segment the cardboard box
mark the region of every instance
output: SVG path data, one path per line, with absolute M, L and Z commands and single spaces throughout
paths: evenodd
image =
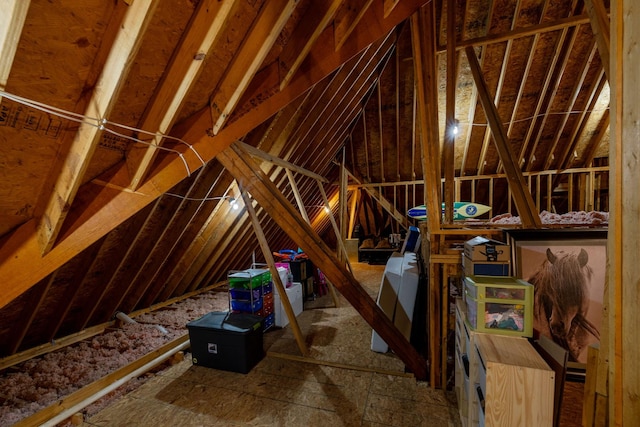
M 465 276 L 479 275 L 492 276 L 510 276 L 510 262 L 506 261 L 488 262 L 484 261 L 476 262 L 463 255 L 462 260 L 463 271 Z
M 264 357 L 263 340 L 263 318 L 252 314 L 245 313 L 211 312 L 187 324 L 191 345 L 193 364 L 232 372 L 247 373 Z
M 504 243 L 478 236 L 465 242 L 464 247 L 464 255 L 473 261 L 496 262 L 509 262 L 511 258 L 511 254 L 510 247 Z

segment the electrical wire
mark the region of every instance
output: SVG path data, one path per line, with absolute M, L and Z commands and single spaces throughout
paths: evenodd
M 180 151 L 159 145 L 131 136 L 121 133 L 107 127 L 109 125 L 148 135 L 155 137 L 168 139 L 176 141 L 185 145 L 194 153 L 204 167 L 206 162 L 192 145 L 181 139 L 176 137 L 165 135 L 159 132 L 152 132 L 118 123 L 110 121 L 105 118 L 100 118 L 92 117 L 66 110 L 36 101 L 13 94 L 0 89 L 0 98 L 4 97 L 13 101 L 46 113 L 74 122 L 95 127 L 102 131 L 115 135 L 119 137 L 155 148 L 161 150 L 174 153 L 178 155 L 182 161 L 189 177 L 191 176 L 191 171 L 184 156 Z

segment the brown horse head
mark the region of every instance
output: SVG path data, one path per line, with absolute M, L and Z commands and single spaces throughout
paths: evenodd
M 568 335 L 575 317 L 584 318 L 588 307 L 588 283 L 591 279 L 592 269 L 587 266 L 588 260 L 588 253 L 582 248 L 579 254 L 559 252 L 554 254 L 549 247 L 546 252 L 553 282 L 545 288 L 546 294 L 546 311 L 551 331 L 557 337 L 564 338 Z

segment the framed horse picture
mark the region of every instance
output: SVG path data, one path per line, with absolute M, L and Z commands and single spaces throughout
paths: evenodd
M 569 367 L 578 370 L 586 368 L 588 346 L 599 342 L 602 326 L 604 289 L 606 276 L 606 251 L 607 229 L 562 229 L 528 230 L 519 229 L 506 231 L 511 248 L 514 271 L 514 275 L 531 283 L 534 287 L 533 328 L 535 334 L 547 336 L 567 350 L 569 354 Z

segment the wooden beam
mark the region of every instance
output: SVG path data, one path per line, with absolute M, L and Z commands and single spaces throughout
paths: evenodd
M 587 11 L 593 32 L 595 36 L 598 50 L 607 77 L 610 81 L 610 21 L 604 5 L 603 0 L 585 0 L 585 7 Z
M 335 50 L 339 51 L 344 43 L 349 38 L 351 34 L 371 5 L 374 0 L 344 0 L 341 6 L 336 13 L 334 23 L 334 29 L 335 33 L 334 37 L 335 41 Z
M 393 10 L 399 2 L 401 0 L 384 0 L 384 16 L 387 17 Z
M 218 133 L 235 107 L 269 52 L 275 43 L 283 28 L 295 8 L 297 0 L 272 0 L 264 4 L 256 21 L 239 49 L 214 93 L 210 103 L 214 134 Z
M 140 0 L 129 6 L 104 68 L 85 111 L 85 116 L 104 120 L 110 115 L 129 69 L 140 45 L 142 37 L 158 3 L 150 0 Z M 82 123 L 76 133 L 42 217 L 38 226 L 38 239 L 43 253 L 47 253 L 54 243 L 81 184 L 94 152 L 98 145 L 104 129 L 104 124 L 100 121 L 92 124 Z
M 640 273 L 640 241 L 637 237 L 640 231 L 638 185 L 640 181 L 640 146 L 637 142 L 640 134 L 640 103 L 637 98 L 637 89 L 640 84 L 640 56 L 636 53 L 640 40 L 640 16 L 636 2 L 624 1 L 613 1 L 612 5 L 611 74 L 611 132 L 609 158 L 611 171 L 609 187 L 610 195 L 610 215 L 607 254 L 608 259 L 607 284 L 605 294 L 605 333 L 601 335 L 601 360 L 609 362 L 608 394 L 609 412 L 609 426 L 632 426 L 640 417 L 640 374 L 640 357 L 640 341 L 637 332 L 633 332 L 634 326 L 640 324 L 640 313 L 638 309 Z
M 411 16 L 411 25 L 413 53 L 416 81 L 418 119 L 423 151 L 423 174 L 425 182 L 424 191 L 424 197 L 427 214 L 427 223 L 429 230 L 439 230 L 441 223 L 441 185 L 438 112 L 438 98 L 436 55 L 435 48 L 436 17 L 435 2 L 431 2 Z
M 534 201 L 527 187 L 521 171 L 517 165 L 517 161 L 510 147 L 506 133 L 496 107 L 492 100 L 485 82 L 473 47 L 467 47 L 465 50 L 478 91 L 479 97 L 487 118 L 496 143 L 496 147 L 505 170 L 511 191 L 523 225 L 526 228 L 540 228 L 542 225 L 539 215 L 536 210 Z
M 329 1 L 315 1 L 311 3 L 284 47 L 279 57 L 280 66 L 283 68 L 284 75 L 280 84 L 281 91 L 290 81 L 299 68 L 302 63 L 321 34 L 333 18 L 343 0 L 331 0 Z
M 371 187 L 363 187 L 368 194 L 379 203 L 381 207 L 395 219 L 405 230 L 409 230 L 409 223 L 407 218 L 405 214 L 397 210 L 394 204 L 388 200 L 381 194 L 379 190 Z
M 0 0 L 0 8 L 3 12 L 0 18 L 0 90 L 5 90 L 7 82 L 13 63 L 18 44 L 30 4 L 30 0 Z M 0 102 L 2 98 L 0 95 Z
M 173 123 L 188 92 L 197 78 L 204 63 L 204 55 L 208 54 L 212 46 L 219 36 L 232 9 L 237 0 L 203 0 L 198 3 L 197 8 L 162 78 L 159 88 L 155 91 L 152 101 L 145 111 L 138 128 L 159 134 L 151 138 L 150 145 L 134 144 L 128 149 L 126 159 L 131 175 L 131 186 L 133 190 L 137 189 L 147 174 L 156 153 L 156 146 L 161 145 L 164 134 L 168 131 Z M 147 139 L 144 135 L 140 135 L 141 140 Z
M 285 169 L 286 174 L 297 204 L 298 204 L 298 208 L 304 220 L 309 224 L 311 224 L 303 201 L 292 173 L 289 169 Z
M 581 15 L 577 15 L 564 18 L 553 21 L 516 29 L 498 34 L 492 34 L 476 38 L 458 41 L 456 50 L 462 50 L 470 46 L 474 47 L 499 43 L 520 38 L 534 36 L 541 34 L 569 28 L 589 23 L 589 16 L 585 14 Z M 438 53 L 446 51 L 447 46 L 442 46 L 437 49 Z
M 217 158 L 236 179 L 244 190 L 250 192 L 252 196 L 291 239 L 304 248 L 309 257 L 338 288 L 341 293 L 384 340 L 408 367 L 418 379 L 426 379 L 426 362 L 382 311 L 355 278 L 337 259 L 331 250 L 297 212 L 294 208 L 251 158 L 243 155 L 243 151 L 233 145 L 219 154 Z
M 294 171 L 302 175 L 307 176 L 323 183 L 328 183 L 329 181 L 324 177 L 306 169 L 300 167 L 292 163 L 270 154 L 245 143 L 239 141 L 236 143 L 241 146 L 244 151 L 251 155 L 285 168 L 285 169 Z
M 254 232 L 258 240 L 262 252 L 266 262 L 271 272 L 273 283 L 279 294 L 282 306 L 289 320 L 292 331 L 297 344 L 300 351 L 303 356 L 307 356 L 309 351 L 305 343 L 304 337 L 300 329 L 298 322 L 279 274 L 276 268 L 274 259 L 254 208 L 251 199 L 241 187 L 241 195 L 253 226 Z
M 0 275 L 3 279 L 3 291 L 0 295 L 0 309 L 95 241 L 145 207 L 186 177 L 183 159 L 170 155 L 158 160 L 149 175 L 150 179 L 144 182 L 137 192 L 132 192 L 125 190 L 130 181 L 126 165 L 115 171 L 106 178 L 110 183 L 107 187 L 96 180 L 85 184 L 78 194 L 65 222 L 58 242 L 47 255 L 42 256 L 37 239 L 35 220 L 28 221 L 13 232 L 0 240 Z M 208 136 L 207 131 L 211 126 L 211 116 L 208 108 L 202 110 L 176 128 L 174 134 L 190 142 L 205 162 L 210 161 L 223 149 L 271 116 L 326 77 L 346 61 L 386 34 L 428 0 L 405 0 L 398 5 L 387 19 L 382 18 L 382 5 L 371 7 L 363 19 L 363 23 L 343 46 L 339 53 L 333 50 L 333 29 L 329 28 L 324 32 L 291 82 L 283 91 L 272 91 L 279 86 L 279 78 L 276 72 L 278 65 L 274 64 L 257 76 L 251 92 L 246 95 L 247 102 L 256 101 L 251 108 L 225 127 L 214 137 Z M 183 156 L 189 164 L 202 164 L 191 151 L 186 151 Z
M 445 123 L 443 152 L 442 152 L 444 168 L 444 222 L 448 224 L 453 223 L 454 186 L 455 170 L 455 140 L 457 132 L 457 123 L 455 114 L 457 70 L 456 35 L 455 8 L 456 0 L 449 0 L 446 2 L 447 8 L 447 47 L 446 90 L 446 119 Z

